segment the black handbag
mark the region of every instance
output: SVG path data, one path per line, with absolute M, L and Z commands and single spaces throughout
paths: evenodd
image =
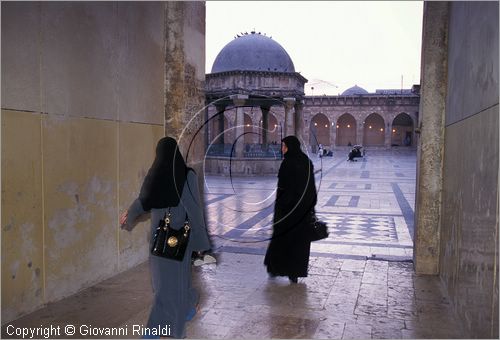
M 161 219 L 153 237 L 153 242 L 151 250 L 152 255 L 158 256 L 178 261 L 182 261 L 185 254 L 191 230 L 187 214 L 185 219 L 184 226 L 178 230 L 171 228 L 170 223 L 171 214 L 169 209 L 167 214 L 166 212 L 164 219 Z
M 318 220 L 313 210 L 312 215 L 311 221 L 311 226 L 310 241 L 316 241 L 327 238 L 329 236 L 328 227 L 326 223 L 322 221 Z

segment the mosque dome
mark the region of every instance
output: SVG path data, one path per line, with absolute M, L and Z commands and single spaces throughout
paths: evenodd
M 369 92 L 362 88 L 356 85 L 350 88 L 349 88 L 342 93 L 342 95 L 360 95 L 369 94 Z
M 218 54 L 213 64 L 211 72 L 216 73 L 230 71 L 259 71 L 282 72 L 295 72 L 294 65 L 290 57 L 284 48 L 278 43 L 269 37 L 255 32 L 239 36 L 227 44 Z

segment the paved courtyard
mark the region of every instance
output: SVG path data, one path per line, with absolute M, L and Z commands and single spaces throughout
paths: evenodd
M 344 152 L 320 160 L 314 157 L 319 198 L 317 213 L 330 227 L 330 238 L 313 243 L 308 277 L 299 279 L 299 284 L 290 284 L 286 278 L 269 279 L 262 261 L 271 231 L 271 224 L 276 178 L 245 178 L 207 177 L 206 199 L 209 224 L 217 263 L 194 268 L 194 282 L 201 294 L 200 311 L 188 325 L 187 338 L 212 339 L 232 338 L 253 339 L 278 338 L 326 339 L 417 338 L 467 338 L 451 311 L 449 302 L 440 289 L 439 277 L 433 276 L 416 276 L 413 271 L 412 246 L 416 156 L 414 151 L 374 151 L 356 162 L 347 162 Z M 148 267 L 145 263 L 64 300 L 51 304 L 12 323 L 17 326 L 62 325 L 92 325 L 96 327 L 130 327 L 146 323 L 152 299 Z M 1 334 L 6 337 L 4 326 Z
M 329 224 L 330 238 L 312 244 L 312 256 L 331 257 L 339 259 L 363 259 L 370 257 L 381 259 L 404 261 L 412 259 L 416 162 L 416 152 L 403 151 L 397 152 L 373 151 L 374 155 L 367 154 L 366 157 L 355 162 L 347 162 L 345 153 L 336 152 L 333 157 L 325 157 L 321 159 L 313 157 L 316 174 L 316 183 L 319 193 L 316 209 L 317 215 Z M 255 254 L 264 254 L 272 231 L 272 221 L 276 182 L 276 177 L 258 178 L 244 178 L 210 177 L 206 176 L 207 187 L 206 194 L 208 218 L 215 249 L 220 252 L 233 252 Z

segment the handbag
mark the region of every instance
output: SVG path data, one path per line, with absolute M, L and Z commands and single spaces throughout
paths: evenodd
M 312 211 L 312 219 L 311 226 L 310 241 L 316 241 L 327 238 L 329 236 L 328 227 L 326 223 L 318 219 L 314 211 Z
M 171 214 L 169 209 L 167 214 L 166 212 L 164 219 L 160 220 L 157 228 L 153 237 L 153 242 L 151 250 L 152 255 L 158 256 L 178 261 L 182 261 L 185 254 L 191 230 L 187 214 L 185 219 L 184 226 L 178 230 L 171 228 L 170 223 Z

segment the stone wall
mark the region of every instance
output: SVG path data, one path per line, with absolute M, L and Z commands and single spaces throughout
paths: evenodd
M 47 303 L 58 300 L 144 261 L 147 257 L 148 222 L 141 222 L 131 234 L 119 229 L 118 216 L 138 194 L 142 181 L 153 159 L 156 142 L 165 134 L 166 118 L 172 114 L 166 111 L 179 84 L 170 72 L 175 64 L 181 70 L 180 83 L 191 98 L 201 97 L 203 103 L 204 55 L 204 3 L 183 2 L 169 7 L 169 2 L 3 2 L 1 36 L 2 146 L 2 322 L 6 323 Z M 174 53 L 166 36 L 167 28 L 176 29 L 178 39 L 185 43 Z M 186 97 L 181 97 L 177 118 L 184 123 L 190 119 L 194 110 L 186 110 Z M 200 108 L 200 99 L 194 99 L 191 106 Z M 175 130 L 168 133 L 179 138 L 182 131 Z M 196 164 L 200 161 L 193 157 L 190 162 Z
M 449 23 L 448 34 L 448 73 L 445 127 L 440 262 L 440 275 L 458 313 L 473 338 L 498 338 L 498 238 L 498 233 L 499 109 L 499 12 L 498 2 L 451 2 L 448 8 Z

